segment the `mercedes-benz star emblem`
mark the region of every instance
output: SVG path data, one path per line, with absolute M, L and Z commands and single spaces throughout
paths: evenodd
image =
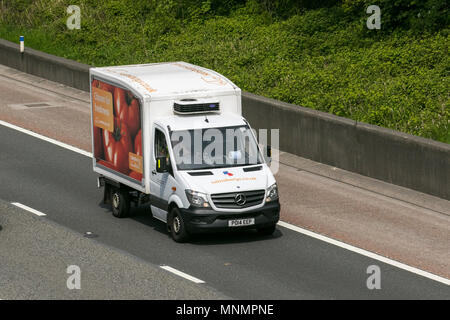
M 235 197 L 235 201 L 237 205 L 241 206 L 245 205 L 246 202 L 246 198 L 244 194 L 241 193 L 237 193 Z

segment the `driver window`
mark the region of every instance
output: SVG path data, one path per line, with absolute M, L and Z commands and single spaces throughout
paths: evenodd
M 159 129 L 155 129 L 155 145 L 154 143 L 155 149 L 155 158 L 161 157 L 165 157 L 166 158 L 166 162 L 169 168 L 169 172 L 171 173 L 172 172 L 169 159 L 169 155 L 168 148 L 166 140 L 164 133 L 160 130 Z
M 159 129 L 155 129 L 155 157 L 164 157 L 168 158 L 168 150 L 166 140 L 164 134 Z

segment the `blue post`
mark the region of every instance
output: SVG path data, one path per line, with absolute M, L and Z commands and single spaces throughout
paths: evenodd
M 24 51 L 24 36 L 20 36 L 20 52 L 23 53 Z

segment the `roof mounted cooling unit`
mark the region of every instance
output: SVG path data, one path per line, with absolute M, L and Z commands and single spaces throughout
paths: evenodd
M 175 100 L 173 108 L 174 113 L 179 114 L 193 114 L 212 113 L 216 113 L 220 112 L 220 107 L 218 101 L 214 101 L 203 99 L 183 99 L 179 100 Z

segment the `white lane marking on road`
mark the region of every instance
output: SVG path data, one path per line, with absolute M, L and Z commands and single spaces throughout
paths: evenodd
M 278 225 L 317 239 L 340 247 L 354 252 L 380 261 L 410 272 L 414 273 L 445 284 L 450 286 L 450 280 L 425 271 L 399 262 L 382 256 L 353 246 L 345 243 L 313 232 L 290 224 L 282 221 L 279 221 Z M 5 126 L 22 132 L 49 142 L 70 150 L 77 152 L 91 158 L 93 154 L 88 152 L 55 140 L 38 134 L 33 132 L 0 120 L 0 124 Z M 170 269 L 177 270 L 172 268 Z
M 205 283 L 204 281 L 189 275 L 176 269 L 169 266 L 159 266 L 163 269 L 170 272 L 175 274 L 179 276 L 189 280 L 195 283 L 200 284 Z
M 13 129 L 32 136 L 51 143 L 72 151 L 79 153 L 88 157 L 92 158 L 92 153 L 90 153 L 81 149 L 75 147 L 45 136 L 39 134 L 34 132 L 14 125 L 0 120 L 0 125 Z
M 450 286 L 450 280 L 445 278 L 399 262 L 382 256 L 372 252 L 356 247 L 334 239 L 318 234 L 294 225 L 282 221 L 278 221 L 278 225 L 303 234 L 308 236 L 328 243 L 362 255 L 379 261 L 413 273 L 442 283 Z
M 45 216 L 47 215 L 39 211 L 22 204 L 21 203 L 13 202 L 11 204 L 28 211 L 36 215 L 41 216 Z

